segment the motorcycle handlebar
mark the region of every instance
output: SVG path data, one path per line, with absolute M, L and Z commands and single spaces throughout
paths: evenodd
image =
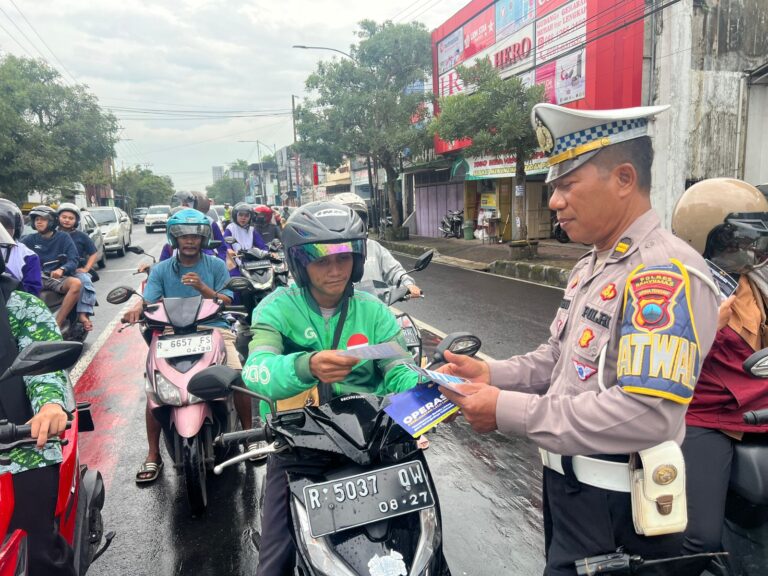
M 743 414 L 743 420 L 746 424 L 753 425 L 761 425 L 768 424 L 768 409 L 760 409 L 762 410 L 750 411 Z
M 13 444 L 20 441 L 31 439 L 31 432 L 32 426 L 28 424 L 18 425 L 8 422 L 0 424 L 0 444 Z M 66 423 L 66 429 L 70 429 L 72 424 L 70 421 Z
M 267 440 L 267 433 L 265 427 L 251 429 L 228 433 L 224 433 L 220 435 L 214 440 L 217 445 L 225 445 L 233 443 L 237 443 L 246 440 L 257 442 Z

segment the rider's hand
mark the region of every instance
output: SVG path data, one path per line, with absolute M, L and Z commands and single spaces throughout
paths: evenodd
M 487 363 L 469 356 L 455 354 L 449 351 L 445 351 L 444 356 L 448 363 L 437 369 L 438 372 L 444 373 L 464 378 L 475 383 L 486 384 L 490 384 L 490 371 Z
M 237 256 L 237 252 L 233 249 L 232 248 L 228 248 L 227 251 L 227 255 L 232 258 L 234 258 Z
M 411 297 L 417 298 L 421 296 L 421 291 L 419 287 L 414 284 L 411 284 L 407 286 Z
M 313 354 L 310 359 L 310 370 L 314 377 L 324 383 L 332 383 L 341 381 L 350 373 L 352 369 L 360 360 L 353 357 L 339 355 L 337 351 L 327 350 Z
M 54 270 L 50 273 L 50 277 L 53 279 L 57 279 L 61 278 L 64 274 L 64 270 L 63 268 L 59 268 L 55 270 Z
M 66 413 L 61 406 L 57 404 L 50 403 L 42 406 L 36 415 L 26 423 L 31 425 L 31 437 L 37 439 L 36 447 L 43 448 L 49 437 L 54 437 L 62 433 L 65 429 L 68 418 Z
M 207 287 L 202 281 L 198 274 L 193 272 L 182 275 L 182 282 L 185 286 L 189 286 L 201 292 Z
M 88 274 L 89 272 L 90 271 L 84 268 L 78 268 L 76 271 L 77 273 Z
M 719 309 L 717 328 L 718 331 L 722 329 L 727 325 L 731 318 L 733 312 L 732 310 L 732 306 L 735 300 L 735 295 L 731 295 L 731 296 L 720 304 Z
M 125 313 L 121 319 L 125 323 L 135 324 L 140 320 L 143 309 L 143 302 L 139 300 L 136 305 Z
M 142 263 L 137 267 L 137 272 L 140 273 L 148 272 L 151 266 L 150 264 L 146 263 Z

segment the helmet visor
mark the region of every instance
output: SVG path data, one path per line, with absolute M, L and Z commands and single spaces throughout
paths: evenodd
M 211 238 L 211 226 L 200 224 L 175 224 L 170 226 L 169 233 L 172 237 L 177 238 L 189 235 L 196 235 L 205 238 Z
M 742 273 L 762 265 L 768 260 L 768 214 L 760 213 L 742 214 L 731 215 L 725 219 L 725 224 L 713 231 L 710 247 L 712 253 L 710 259 L 716 264 L 729 273 Z
M 308 244 L 292 247 L 291 251 L 296 261 L 304 266 L 321 258 L 336 254 L 352 253 L 353 254 L 363 254 L 365 240 L 358 240 L 336 243 L 314 244 Z

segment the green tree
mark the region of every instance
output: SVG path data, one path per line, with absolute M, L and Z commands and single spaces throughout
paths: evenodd
M 530 122 L 530 114 L 534 105 L 544 100 L 544 87 L 539 85 L 527 87 L 517 76 L 503 80 L 488 59 L 482 59 L 471 67 L 459 66 L 456 73 L 466 86 L 475 88 L 470 94 L 459 94 L 438 99 L 440 112 L 430 123 L 430 131 L 449 141 L 471 139 L 471 144 L 463 150 L 467 156 L 500 155 L 512 154 L 516 155 L 516 186 L 524 186 L 526 177 L 524 163 L 537 148 L 536 136 Z M 523 217 L 522 199 L 515 199 L 515 216 Z
M 359 42 L 351 47 L 352 59 L 334 60 L 319 63 L 317 69 L 305 82 L 310 95 L 297 110 L 296 118 L 300 153 L 336 169 L 346 157 L 356 156 L 371 157 L 386 171 L 388 203 L 396 229 L 402 225 L 401 209 L 396 199 L 397 177 L 401 170 L 401 160 L 404 152 L 418 153 L 429 145 L 430 138 L 421 121 L 425 118 L 430 95 L 422 88 L 432 66 L 430 34 L 421 23 L 395 24 L 389 21 L 379 24 L 368 19 L 359 23 Z
M 140 166 L 136 166 L 128 169 L 122 170 L 118 173 L 113 186 L 115 195 L 127 198 L 129 203 L 135 207 L 142 206 L 149 206 L 157 204 L 168 204 L 175 191 L 173 183 L 170 177 L 157 175 L 150 170 Z
M 249 171 L 249 165 L 247 161 L 242 159 L 238 159 L 231 163 L 225 172 L 223 178 L 211 185 L 206 187 L 207 193 L 212 202 L 217 204 L 228 203 L 233 205 L 243 200 L 247 194 L 245 180 Z
M 31 191 L 47 194 L 82 181 L 86 173 L 99 170 L 104 160 L 113 156 L 118 130 L 117 118 L 99 108 L 96 97 L 83 85 L 69 86 L 64 84 L 59 73 L 42 61 L 7 55 L 0 59 L 0 193 L 21 203 Z

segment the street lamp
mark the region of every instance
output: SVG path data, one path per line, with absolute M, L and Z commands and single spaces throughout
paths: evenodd
M 318 46 L 298 45 L 293 45 L 292 48 L 300 49 L 313 50 L 322 50 L 333 51 L 339 53 L 355 62 L 358 60 L 348 53 L 342 51 L 331 47 Z

